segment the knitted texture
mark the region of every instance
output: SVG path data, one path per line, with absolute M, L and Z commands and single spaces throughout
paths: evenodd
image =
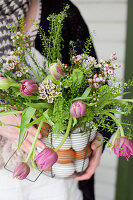
M 3 58 L 7 56 L 10 51 L 12 47 L 12 44 L 10 38 L 10 33 L 8 29 L 7 28 L 7 24 L 11 23 L 15 24 L 18 23 L 18 19 L 19 17 L 24 18 L 28 10 L 29 6 L 29 0 L 0 0 L 0 58 Z

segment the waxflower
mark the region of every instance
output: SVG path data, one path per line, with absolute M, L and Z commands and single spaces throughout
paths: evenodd
M 71 105 L 70 110 L 70 114 L 75 117 L 78 118 L 84 116 L 86 112 L 86 104 L 84 102 L 80 101 L 76 101 Z
M 30 171 L 30 168 L 27 163 L 23 162 L 19 164 L 19 166 L 18 164 L 14 170 L 13 174 L 13 178 L 17 178 L 17 179 L 21 180 L 25 179 L 28 175 Z
M 44 170 L 49 168 L 52 167 L 57 160 L 58 158 L 58 156 L 56 152 L 50 148 L 46 147 L 48 148 L 46 148 L 42 151 L 35 157 L 34 161 L 36 161 L 38 166 L 39 166 L 40 169 Z
M 12 84 L 12 82 L 8 79 L 4 77 L 0 77 L 0 89 L 8 89 Z
M 133 155 L 133 143 L 131 139 L 129 139 L 125 136 L 118 138 L 115 140 L 114 147 L 114 153 L 118 156 L 122 156 L 126 157 L 127 161 L 131 155 L 132 157 Z
M 25 79 L 21 81 L 22 83 L 20 90 L 21 92 L 22 93 L 26 95 L 31 95 L 37 91 L 38 89 L 38 88 L 37 84 L 33 81 L 26 79 Z
M 63 74 L 63 66 L 61 62 L 61 61 L 58 60 L 57 63 L 52 63 L 50 66 L 50 72 L 53 78 L 58 79 L 56 80 L 60 79 Z

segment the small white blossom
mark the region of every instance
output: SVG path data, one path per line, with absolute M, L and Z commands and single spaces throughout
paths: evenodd
M 118 64 L 116 64 L 118 63 L 114 64 L 114 68 L 117 69 L 118 68 Z
M 45 94 L 40 94 L 40 99 L 46 99 L 47 97 L 47 95 Z
M 54 89 L 55 88 L 55 84 L 53 82 L 51 85 L 51 89 Z
M 16 74 L 17 77 L 21 77 L 23 75 L 21 71 L 17 71 Z
M 58 95 L 61 96 L 62 96 L 62 92 L 58 92 Z
M 28 71 L 26 67 L 22 67 L 21 70 L 25 75 Z
M 51 96 L 47 97 L 48 103 L 53 103 L 53 98 L 54 97 Z
M 100 68 L 102 68 L 102 65 L 100 64 L 97 66 Z
M 48 84 L 46 85 L 45 86 L 47 90 L 50 89 L 50 85 Z
M 96 82 L 100 82 L 100 78 L 96 78 Z
M 51 90 L 47 90 L 47 93 L 51 95 Z
M 114 73 L 115 72 L 111 69 L 109 69 L 108 72 L 109 75 L 113 75 Z
M 11 38 L 11 40 L 14 39 L 14 35 L 12 35 Z
M 10 65 L 8 63 L 4 63 L 3 66 L 4 71 L 6 68 L 6 70 L 10 70 Z
M 47 80 L 45 80 L 42 82 L 42 86 L 43 84 L 44 86 L 47 85 Z
M 53 89 L 51 92 L 52 97 L 56 97 L 57 95 L 57 94 Z
M 14 69 L 15 68 L 15 64 L 14 63 L 10 63 L 9 67 L 10 65 L 10 69 Z
M 45 88 L 41 87 L 38 88 L 38 89 L 40 93 L 45 93 Z

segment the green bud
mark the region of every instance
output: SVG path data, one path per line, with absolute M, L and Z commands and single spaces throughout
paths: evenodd
M 7 89 L 11 86 L 12 82 L 8 79 L 4 77 L 0 77 L 0 89 Z

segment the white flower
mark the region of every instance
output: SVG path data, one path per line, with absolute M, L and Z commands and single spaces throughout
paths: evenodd
M 22 67 L 21 70 L 25 75 L 28 71 L 26 67 Z
M 50 89 L 46 91 L 48 92 L 46 93 L 51 94 L 51 90 Z
M 14 39 L 14 35 L 12 35 L 11 38 L 11 40 Z
M 47 90 L 50 89 L 50 85 L 48 84 L 46 85 L 45 86 Z
M 114 65 L 115 70 L 116 69 L 118 68 L 118 64 L 116 62 Z
M 21 71 L 17 71 L 16 74 L 17 77 L 21 77 L 23 75 Z
M 58 92 L 58 95 L 61 96 L 62 96 L 62 92 Z
M 49 85 L 49 87 L 52 83 L 52 81 L 51 80 L 47 80 L 47 85 Z
M 115 72 L 111 69 L 109 69 L 108 72 L 109 75 L 113 75 L 114 73 Z
M 54 89 L 55 88 L 55 84 L 53 82 L 51 85 L 51 89 Z
M 16 34 L 17 36 L 22 34 L 21 33 L 19 30 Z
M 10 69 L 14 69 L 15 68 L 15 64 L 14 63 L 10 63 Z
M 57 95 L 57 94 L 53 89 L 51 92 L 52 97 L 56 97 Z
M 102 68 L 102 65 L 100 64 L 97 66 L 100 68 Z
M 43 84 L 44 86 L 47 85 L 47 80 L 45 80 L 42 82 L 42 86 Z
M 101 58 L 100 63 L 103 63 L 105 61 L 102 59 Z
M 103 81 L 103 77 L 101 76 L 99 78 L 101 83 Z
M 8 63 L 4 63 L 3 66 L 4 71 L 6 68 L 6 70 L 10 70 L 10 65 Z
M 100 78 L 96 78 L 96 82 L 100 82 Z
M 54 97 L 51 96 L 47 97 L 48 103 L 53 103 L 53 98 Z
M 40 94 L 40 99 L 46 99 L 47 97 L 47 95 L 45 94 Z
M 43 87 L 39 87 L 39 92 L 44 94 L 45 92 L 45 88 Z

